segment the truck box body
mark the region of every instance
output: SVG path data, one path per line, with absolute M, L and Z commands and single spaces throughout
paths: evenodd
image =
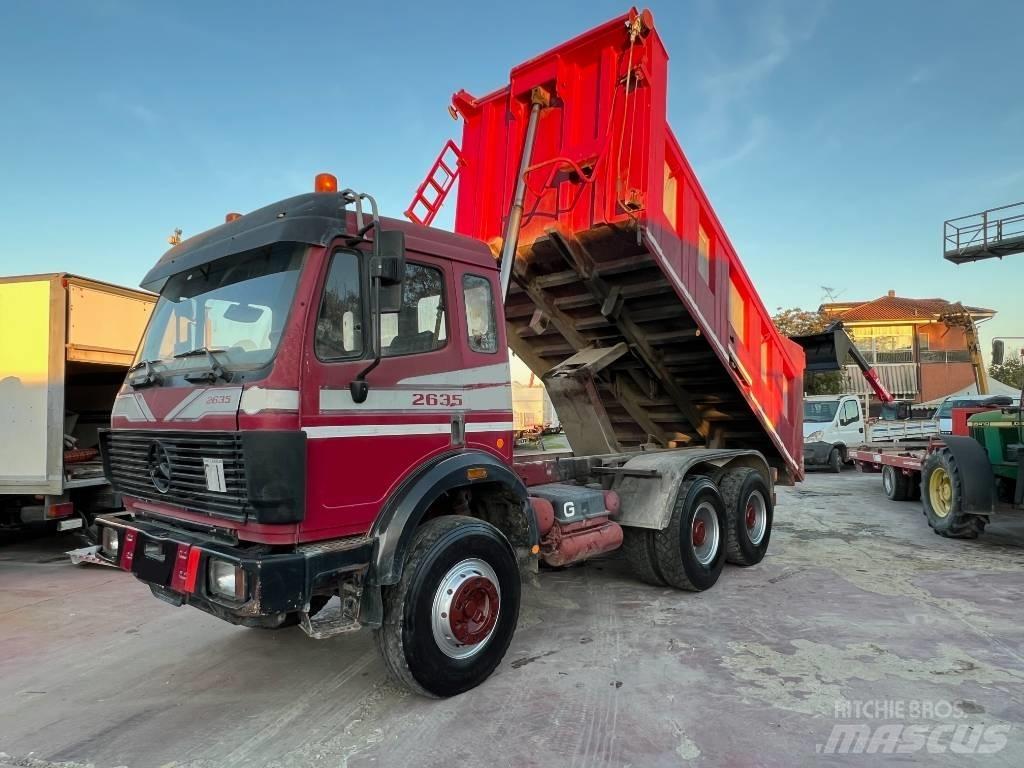
M 16 497 L 35 496 L 61 497 L 68 490 L 106 484 L 98 459 L 64 466 L 64 434 L 75 436 L 78 449 L 96 448 L 98 429 L 108 425 L 114 397 L 131 362 L 156 296 L 66 274 L 46 274 L 0 279 L 0 500 L 6 508 Z
M 455 229 L 499 248 L 515 186 L 531 102 L 540 87 L 551 100 L 540 111 L 527 177 L 525 207 L 512 285 L 506 304 L 509 345 L 541 377 L 583 349 L 627 344 L 630 352 L 604 368 L 597 384 L 600 400 L 619 446 L 704 444 L 759 449 L 789 482 L 800 478 L 803 351 L 777 331 L 666 121 L 667 54 L 648 17 L 632 11 L 513 69 L 509 85 L 479 99 L 459 91 L 452 103 L 465 121 Z M 571 443 L 590 442 L 593 419 L 574 424 L 552 394 Z M 631 45 L 622 28 L 637 30 Z

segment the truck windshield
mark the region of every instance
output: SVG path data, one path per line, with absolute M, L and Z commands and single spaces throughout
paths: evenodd
M 943 419 L 950 419 L 952 416 L 952 410 L 955 408 L 969 407 L 977 404 L 980 400 L 962 399 L 946 399 L 941 405 L 936 415 L 936 418 Z
M 305 254 L 305 245 L 293 243 L 276 243 L 269 246 L 233 255 L 173 276 L 163 288 L 137 359 L 160 363 L 164 371 L 186 370 L 209 365 L 208 355 L 182 354 L 204 348 L 214 351 L 220 364 L 233 371 L 260 368 L 272 359 L 284 328 Z
M 804 422 L 819 423 L 830 423 L 834 418 L 839 405 L 838 399 L 833 401 L 804 401 Z

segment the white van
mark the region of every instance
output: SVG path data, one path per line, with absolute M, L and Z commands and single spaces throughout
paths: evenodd
M 820 395 L 805 397 L 803 425 L 805 466 L 826 466 L 834 472 L 839 472 L 846 461 L 848 448 L 865 443 L 865 424 L 858 398 L 852 395 Z

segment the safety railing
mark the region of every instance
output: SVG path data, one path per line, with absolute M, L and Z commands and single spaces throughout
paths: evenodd
M 1024 251 L 1024 201 L 991 209 L 944 221 L 944 257 L 955 262 L 1002 256 L 1019 251 Z

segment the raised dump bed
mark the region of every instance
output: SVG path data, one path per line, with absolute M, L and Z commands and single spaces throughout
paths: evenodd
M 527 161 L 525 205 L 506 309 L 510 346 L 545 383 L 576 453 L 609 453 L 645 445 L 760 449 L 786 483 L 801 478 L 803 350 L 778 333 L 666 120 L 667 55 L 649 13 L 634 10 L 511 70 L 510 84 L 479 99 L 461 90 L 452 105 L 464 121 L 455 230 L 490 243 L 499 253 L 517 179 L 532 105 L 539 105 L 535 140 Z

